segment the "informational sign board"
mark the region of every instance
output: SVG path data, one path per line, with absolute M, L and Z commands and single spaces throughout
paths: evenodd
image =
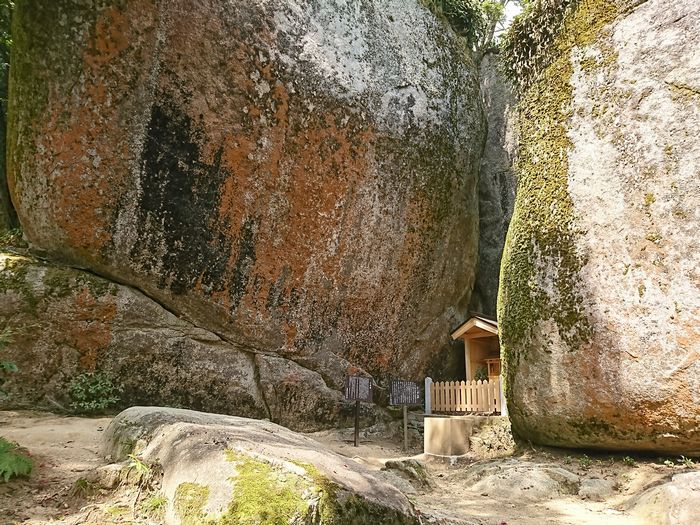
M 394 406 L 409 405 L 422 405 L 422 400 L 421 390 L 418 383 L 411 381 L 397 379 L 390 382 L 390 405 Z
M 358 376 L 346 376 L 345 393 L 345 399 L 351 401 L 372 402 L 372 382 L 371 378 Z

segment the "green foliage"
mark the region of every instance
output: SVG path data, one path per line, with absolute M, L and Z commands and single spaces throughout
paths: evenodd
M 591 466 L 592 464 L 592 460 L 585 454 L 584 454 L 578 460 L 580 468 L 584 470 L 588 470 Z
M 496 26 L 504 20 L 504 7 L 508 0 L 424 0 L 426 5 L 438 16 L 446 20 L 457 34 L 465 38 L 475 51 L 484 52 L 492 43 Z
M 123 516 L 129 512 L 129 507 L 125 505 L 111 505 L 104 510 L 109 515 L 113 517 Z
M 464 37 L 473 45 L 477 44 L 479 28 L 482 26 L 482 14 L 479 8 L 479 2 L 476 0 L 436 0 L 435 3 L 439 5 L 442 13 L 456 32 Z
M 1 232 L 0 233 L 0 246 L 7 247 L 26 248 L 26 244 L 23 239 L 22 230 L 18 228 L 14 228 Z
M 73 497 L 80 497 L 84 498 L 92 495 L 97 492 L 98 486 L 84 478 L 80 478 L 75 481 L 73 485 L 69 491 L 69 495 Z
M 158 494 L 154 494 L 143 501 L 140 505 L 140 511 L 152 518 L 163 518 L 168 501 L 168 499 L 164 495 Z
M 99 413 L 117 404 L 120 400 L 120 392 L 107 375 L 99 371 L 83 373 L 75 378 L 70 385 L 71 408 L 80 413 Z
M 623 464 L 627 465 L 628 466 L 635 467 L 637 464 L 635 459 L 629 456 L 625 456 L 622 460 Z
M 503 69 L 506 76 L 518 87 L 525 88 L 548 66 L 557 55 L 553 50 L 558 35 L 563 26 L 567 15 L 575 5 L 578 0 L 532 0 L 522 3 L 524 10 L 514 20 L 501 39 L 500 44 Z
M 474 377 L 477 380 L 481 380 L 483 381 L 488 380 L 488 371 L 486 366 L 480 366 L 475 370 Z
M 694 461 L 690 458 L 688 458 L 684 456 L 680 456 L 679 460 L 679 464 L 682 464 L 684 467 L 689 468 L 695 468 L 696 465 Z
M 0 479 L 6 483 L 13 477 L 29 476 L 33 470 L 34 464 L 32 459 L 18 451 L 16 445 L 0 437 Z
M 152 472 L 152 468 L 133 454 L 129 454 L 128 457 L 130 461 L 128 468 L 133 470 L 137 473 L 138 481 L 139 485 L 144 484 L 148 481 L 151 476 Z

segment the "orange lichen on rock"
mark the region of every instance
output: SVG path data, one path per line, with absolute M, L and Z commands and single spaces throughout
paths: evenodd
M 66 336 L 66 343 L 77 350 L 80 355 L 79 361 L 81 366 L 88 371 L 94 371 L 96 367 L 101 352 L 108 347 L 112 339 L 112 324 L 117 312 L 116 304 L 113 297 L 109 296 L 98 298 L 94 297 L 87 287 L 81 290 L 75 295 L 71 322 L 67 329 Z

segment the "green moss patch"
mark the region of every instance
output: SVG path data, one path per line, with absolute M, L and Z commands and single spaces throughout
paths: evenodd
M 303 498 L 312 490 L 312 484 L 307 479 L 284 468 L 228 449 L 226 453 L 227 460 L 235 464 L 237 474 L 232 480 L 234 484 L 231 503 L 227 513 L 220 519 L 219 524 L 253 525 L 265 523 L 271 525 L 287 525 L 295 519 L 299 522 L 305 522 L 309 512 L 309 503 Z
M 85 271 L 78 271 L 72 268 L 56 266 L 49 266 L 43 279 L 45 285 L 49 294 L 58 297 L 66 297 L 83 288 L 87 288 L 93 297 L 101 297 L 108 294 L 116 295 L 117 291 L 117 285 L 97 276 Z
M 314 523 L 326 525 L 347 525 L 363 523 L 381 523 L 387 525 L 415 525 L 418 521 L 391 508 L 368 501 L 361 496 L 349 492 L 327 478 L 315 467 L 307 463 L 294 463 L 305 473 L 293 472 L 290 468 L 252 457 L 236 451 L 226 450 L 226 458 L 235 464 L 237 474 L 230 479 L 234 485 L 229 510 L 217 520 L 206 522 L 219 525 L 286 525 L 290 523 Z
M 559 32 L 549 50 L 552 55 L 548 65 L 521 95 L 518 106 L 519 149 L 516 166 L 519 188 L 514 211 L 503 257 L 499 298 L 499 314 L 502 350 L 506 363 L 507 388 L 511 388 L 518 362 L 524 358 L 532 335 L 532 328 L 539 320 L 552 319 L 558 328 L 561 340 L 570 348 L 577 348 L 591 339 L 592 329 L 585 312 L 578 273 L 585 263 L 585 255 L 578 250 L 576 240 L 581 233 L 576 226 L 573 203 L 568 191 L 568 154 L 572 145 L 567 133 L 572 111 L 573 88 L 571 82 L 573 71 L 571 52 L 573 48 L 590 45 L 600 38 L 606 25 L 614 20 L 618 13 L 614 4 L 601 0 L 580 0 L 562 22 L 564 29 Z
M 0 294 L 4 294 L 12 292 L 18 295 L 24 300 L 26 307 L 26 311 L 30 313 L 35 313 L 37 305 L 39 301 L 32 286 L 27 280 L 27 274 L 32 260 L 26 257 L 0 253 Z
M 200 525 L 205 523 L 205 514 L 204 509 L 209 498 L 210 489 L 206 486 L 195 483 L 186 482 L 179 485 L 176 490 L 173 504 L 175 512 L 183 525 Z

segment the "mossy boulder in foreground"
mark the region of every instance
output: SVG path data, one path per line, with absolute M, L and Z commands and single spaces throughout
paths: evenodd
M 280 525 L 294 524 L 343 525 L 357 524 L 412 525 L 419 523 L 411 504 L 397 489 L 376 477 L 364 467 L 347 458 L 339 456 L 314 440 L 269 422 L 176 409 L 153 407 L 132 407 L 118 415 L 108 427 L 105 437 L 105 452 L 114 460 L 123 459 L 132 452 L 147 464 L 160 464 L 163 470 L 162 492 L 168 499 L 165 523 L 188 525 L 201 524 L 257 524 Z

